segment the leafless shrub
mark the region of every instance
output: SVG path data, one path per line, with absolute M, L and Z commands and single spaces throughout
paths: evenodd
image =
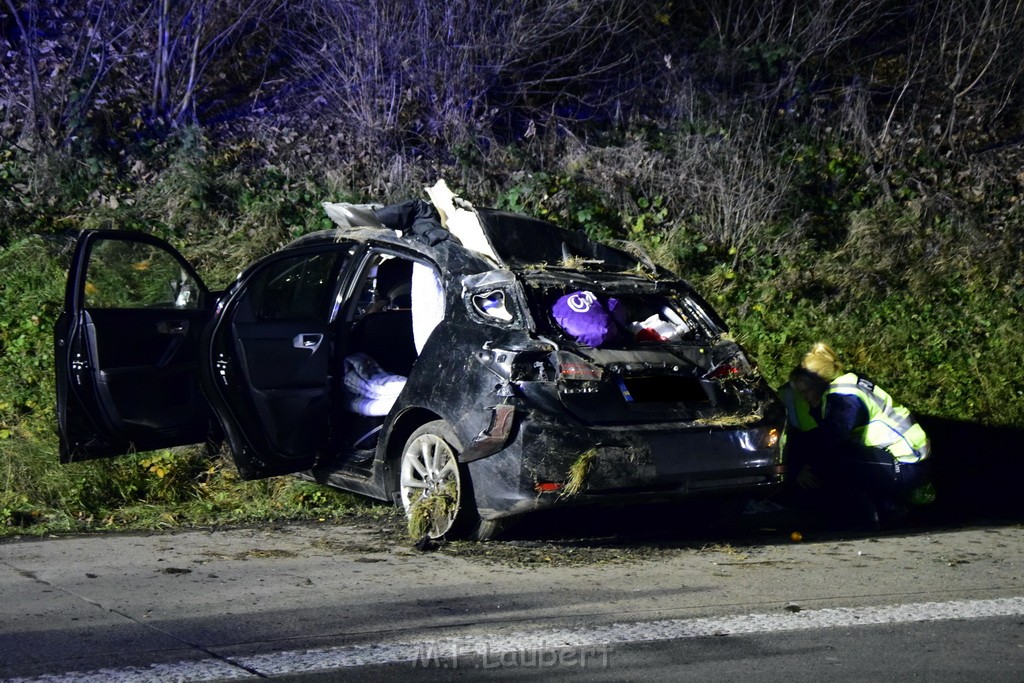
M 840 0 L 781 0 L 765 3 L 752 3 L 741 0 L 702 0 L 687 7 L 686 16 L 680 17 L 680 23 L 687 27 L 691 42 L 713 47 L 690 47 L 694 53 L 701 55 L 698 67 L 704 78 L 710 78 L 734 96 L 739 94 L 779 100 L 785 100 L 823 75 L 836 59 L 849 59 L 851 45 L 866 38 L 871 32 L 888 21 L 892 10 L 884 0 L 869 0 L 851 3 Z
M 307 21 L 296 36 L 294 58 L 323 116 L 332 116 L 358 140 L 389 149 L 452 147 L 492 136 L 494 122 L 519 116 L 542 122 L 558 115 L 560 107 L 603 106 L 622 90 L 609 85 L 628 76 L 632 57 L 626 37 L 638 10 L 624 0 L 602 0 L 584 3 L 568 0 L 454 0 L 444 3 L 421 0 L 306 0 Z
M 245 73 L 253 62 L 263 69 L 266 63 L 257 56 L 273 49 L 273 36 L 281 32 L 273 18 L 287 7 L 287 0 L 250 0 L 241 4 L 223 0 L 55 0 L 47 3 L 42 0 L 3 0 L 8 20 L 16 26 L 16 40 L 4 39 L 7 59 L 0 62 L 0 103 L 5 137 L 22 139 L 26 144 L 64 146 L 89 127 L 137 128 L 158 118 L 171 125 L 195 121 L 195 112 L 227 88 L 259 80 L 260 74 Z M 231 52 L 243 46 L 249 51 L 250 64 L 243 64 Z
M 767 236 L 768 229 L 776 222 L 790 198 L 790 186 L 793 176 L 793 168 L 779 144 L 774 141 L 766 120 L 741 119 L 722 136 L 691 136 L 682 142 L 683 149 L 678 150 L 680 189 L 688 196 L 690 223 L 708 242 L 728 245 L 734 252 L 734 267 L 748 247 L 773 250 L 777 247 Z
M 1024 4 L 1018 0 L 981 0 L 977 2 L 960 2 L 945 0 L 932 5 L 924 14 L 921 31 L 935 42 L 938 49 L 938 60 L 931 60 L 931 74 L 937 75 L 945 87 L 948 111 L 943 127 L 943 138 L 948 141 L 955 133 L 959 116 L 974 114 L 971 105 L 984 102 L 989 120 L 1000 115 L 1010 102 L 1020 97 L 1016 86 L 1024 70 L 1024 62 L 1020 58 L 1024 43 Z
M 100 0 L 87 0 L 44 3 L 39 0 L 25 0 L 19 8 L 13 0 L 5 0 L 9 20 L 16 26 L 16 41 L 4 40 L 7 59 L 0 62 L 0 105 L 4 110 L 5 125 L 4 136 L 19 139 L 26 145 L 37 146 L 40 142 L 63 143 L 78 131 L 94 105 L 104 103 L 101 94 L 111 74 L 124 59 L 124 51 L 129 47 L 125 39 L 136 19 L 117 4 Z
M 745 115 L 704 133 L 677 136 L 669 149 L 653 149 L 640 141 L 618 148 L 585 148 L 568 157 L 567 170 L 579 175 L 617 206 L 627 224 L 643 210 L 636 204 L 639 198 L 646 198 L 648 206 L 657 199 L 666 209 L 667 219 L 662 229 L 684 229 L 699 236 L 707 243 L 726 247 L 734 253 L 734 268 L 748 248 L 776 250 L 779 246 L 770 234 L 790 199 L 793 167 L 780 143 L 774 141 L 771 116 L 758 119 Z
M 907 8 L 892 32 L 895 40 L 878 54 L 862 55 L 864 77 L 849 87 L 847 101 L 856 103 L 855 127 L 858 139 L 870 156 L 887 166 L 923 147 L 959 151 L 972 147 L 1000 144 L 1007 127 L 1011 135 L 1018 132 L 1021 91 L 1018 85 L 1024 72 L 1024 63 L 1019 56 L 1024 47 L 1024 4 L 1019 0 L 979 0 L 975 2 L 936 0 Z
M 150 43 L 149 60 L 152 66 L 150 109 L 155 115 L 166 117 L 176 124 L 194 116 L 197 94 L 219 77 L 210 73 L 213 65 L 238 73 L 236 59 L 227 55 L 240 44 L 257 48 L 264 56 L 271 51 L 279 31 L 275 28 L 289 6 L 288 0 L 247 0 L 239 3 L 228 0 L 156 0 L 152 18 L 146 26 L 156 44 Z M 249 38 L 253 33 L 263 39 L 263 45 L 257 45 Z M 256 58 L 254 66 L 266 68 L 266 61 Z

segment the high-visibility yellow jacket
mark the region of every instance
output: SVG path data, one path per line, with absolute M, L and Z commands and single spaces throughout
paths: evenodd
M 843 395 L 855 397 L 863 403 L 867 411 L 868 420 L 866 425 L 854 427 L 852 435 L 854 441 L 866 447 L 887 450 L 897 461 L 911 463 L 926 459 L 930 450 L 926 433 L 907 408 L 894 403 L 891 396 L 868 380 L 853 373 L 846 373 L 831 382 L 823 398 L 825 412 L 824 419 L 828 419 L 828 396 L 833 395 Z

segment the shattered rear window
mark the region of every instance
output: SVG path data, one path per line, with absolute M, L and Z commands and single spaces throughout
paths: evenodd
M 626 252 L 592 241 L 583 232 L 573 232 L 546 222 L 510 213 L 483 210 L 478 212 L 482 228 L 498 257 L 508 266 L 521 267 L 546 265 L 622 272 L 648 268 L 641 260 Z

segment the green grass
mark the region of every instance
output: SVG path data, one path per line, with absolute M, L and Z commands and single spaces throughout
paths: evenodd
M 916 413 L 997 426 L 1024 426 L 1024 261 L 1024 230 L 1019 203 L 1006 211 L 999 230 L 988 227 L 982 205 L 938 214 L 909 202 L 875 200 L 869 208 L 856 201 L 830 227 L 830 242 L 810 239 L 795 226 L 772 226 L 782 242 L 741 252 L 709 241 L 690 229 L 672 229 L 660 198 L 639 203 L 642 213 L 625 223 L 630 238 L 643 243 L 660 262 L 688 278 L 730 324 L 733 336 L 750 351 L 764 375 L 777 387 L 814 341 L 830 342 L 850 369 L 866 374 Z M 61 306 L 69 252 L 67 240 L 46 240 L 33 233 L 57 228 L 116 227 L 142 229 L 169 239 L 196 263 L 214 287 L 223 286 L 248 262 L 271 251 L 293 236 L 324 226 L 317 201 L 342 198 L 314 178 L 233 166 L 218 152 L 191 147 L 160 168 L 151 185 L 122 189 L 136 200 L 113 211 L 109 205 L 88 206 L 82 178 L 71 174 L 57 204 L 10 215 L 0 256 L 0 536 L 105 530 L 246 524 L 289 519 L 336 519 L 377 509 L 365 499 L 285 476 L 256 482 L 239 481 L 221 459 L 193 447 L 137 454 L 118 459 L 58 465 L 55 431 L 52 328 Z M 550 174 L 540 188 L 511 182 L 505 205 L 608 236 L 616 216 L 610 205 L 582 205 L 597 200 L 574 180 Z M 590 460 L 583 457 L 570 479 L 582 485 Z M 543 211 L 545 192 L 558 193 L 559 201 Z M 104 173 L 97 182 L 115 182 Z
M 0 536 L 119 530 L 152 530 L 178 527 L 239 525 L 282 520 L 331 520 L 370 513 L 378 505 L 361 497 L 287 476 L 257 481 L 240 481 L 219 457 L 210 457 L 197 448 L 183 448 L 124 456 L 117 459 L 58 465 L 54 440 L 10 438 L 0 443 Z
M 371 505 L 362 498 L 288 477 L 256 482 L 240 482 L 220 457 L 210 457 L 200 448 L 185 448 L 137 454 L 116 459 L 59 465 L 57 452 L 52 329 L 62 304 L 69 242 L 32 236 L 21 240 L 0 251 L 0 403 L 0 536 L 122 529 L 153 529 L 169 527 L 239 524 L 278 519 L 335 519 Z
M 942 263 L 926 259 L 898 265 L 886 263 L 891 245 L 881 244 L 852 260 L 843 254 L 823 255 L 812 262 L 778 266 L 769 277 L 756 271 L 716 290 L 710 277 L 703 291 L 713 290 L 710 299 L 729 317 L 735 336 L 747 347 L 776 386 L 784 382 L 788 373 L 815 341 L 827 341 L 838 351 L 845 366 L 872 378 L 900 401 L 917 413 L 991 425 L 1024 426 L 1024 371 L 1017 360 L 1024 352 L 1024 275 L 1012 265 L 1013 253 L 994 255 L 983 249 Z M 914 244 L 899 248 L 913 251 Z
M 747 347 L 771 382 L 778 385 L 815 340 L 831 342 L 849 367 L 868 375 L 917 413 L 994 425 L 1024 425 L 1024 377 L 1017 359 L 1024 357 L 1024 284 L 1019 273 L 1007 275 L 1004 262 L 975 263 L 963 257 L 938 268 L 928 263 L 904 268 L 891 286 L 866 286 L 879 262 L 864 255 L 855 263 L 842 254 L 825 254 L 812 263 L 768 261 L 726 279 L 715 266 L 694 281 L 732 325 L 734 335 Z M 239 481 L 222 459 L 197 448 L 174 449 L 63 466 L 57 463 L 50 330 L 60 306 L 63 272 L 58 253 L 40 239 L 30 237 L 0 253 L 5 278 L 0 288 L 0 370 L 0 536 L 93 531 L 249 524 L 274 520 L 337 519 L 371 510 L 373 504 L 359 497 L 288 477 L 252 482 Z

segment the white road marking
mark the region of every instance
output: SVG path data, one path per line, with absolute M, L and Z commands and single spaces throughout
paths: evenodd
M 354 667 L 406 663 L 427 666 L 453 668 L 461 659 L 490 661 L 496 668 L 504 663 L 543 665 L 544 653 L 573 651 L 571 662 L 577 666 L 587 666 L 588 649 L 592 662 L 598 662 L 609 646 L 710 636 L 762 634 L 800 630 L 1006 616 L 1024 616 L 1024 596 L 998 599 L 923 603 L 875 607 L 834 608 L 765 614 L 643 622 L 574 629 L 552 629 L 513 633 L 503 636 L 463 636 L 438 639 L 348 646 L 275 653 L 227 660 L 216 659 L 49 675 L 33 678 L 9 679 L 9 683 L 151 683 L 257 679 L 262 676 L 323 672 Z

